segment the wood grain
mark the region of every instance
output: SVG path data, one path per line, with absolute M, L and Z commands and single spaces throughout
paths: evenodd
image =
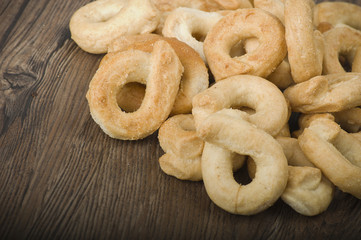
M 306 239 L 311 237 L 317 239 L 358 239 L 361 235 L 361 201 L 337 190 L 334 200 L 326 212 L 314 217 L 305 217 L 298 214 L 281 201 L 262 213 L 248 217 L 231 215 L 214 205 L 209 199 L 201 182 L 180 181 L 163 173 L 159 168 L 158 159 L 163 153 L 159 146 L 156 133 L 141 141 L 121 141 L 112 139 L 105 135 L 91 118 L 85 96 L 89 82 L 94 74 L 102 56 L 84 53 L 71 39 L 68 24 L 74 11 L 90 1 L 84 0 L 71 1 L 51 0 L 0 0 L 0 206 L 0 239 L 182 239 Z M 361 0 L 348 1 L 361 5 Z

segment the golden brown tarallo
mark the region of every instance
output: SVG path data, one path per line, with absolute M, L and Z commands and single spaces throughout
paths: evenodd
M 303 133 L 298 138 L 300 146 L 303 151 L 310 161 L 319 168 L 320 168 L 327 178 L 340 189 L 345 192 L 349 193 L 358 198 L 361 199 L 361 142 L 356 139 L 355 137 L 341 129 L 340 126 L 330 119 L 323 118 L 319 118 L 311 122 L 310 126 L 304 129 Z
M 237 75 L 218 82 L 206 90 L 200 93 L 193 98 L 193 108 L 192 112 L 194 116 L 196 127 L 198 130 L 198 127 L 209 115 L 225 108 L 231 108 L 236 109 L 243 114 L 245 119 L 265 131 L 274 136 L 278 134 L 288 121 L 289 116 L 288 105 L 282 93 L 275 85 L 260 77 L 248 75 Z M 249 114 L 241 109 L 246 109 L 251 110 L 251 114 Z
M 283 93 L 290 103 L 292 110 L 296 112 L 309 113 L 337 112 L 351 108 L 356 107 L 361 105 L 361 73 L 338 73 L 314 77 L 307 81 L 295 85 L 288 88 Z
M 298 83 L 306 81 L 315 76 L 321 75 L 324 49 L 324 42 L 322 34 L 318 30 L 314 30 L 313 20 L 312 22 L 314 1 L 312 0 L 285 0 L 285 36 L 287 44 L 288 56 L 289 64 L 290 62 L 291 71 L 294 82 Z
M 201 165 L 201 158 L 204 145 L 204 141 L 197 136 L 192 114 L 182 115 L 177 115 L 170 118 L 161 125 L 158 135 L 159 143 L 162 148 L 166 153 L 159 158 L 159 163 L 161 168 L 166 174 L 174 176 L 179 179 L 197 181 L 202 180 Z
M 108 45 L 111 41 L 120 36 L 127 35 L 132 35 L 151 32 L 155 30 L 159 21 L 159 16 L 158 12 L 150 2 L 149 0 L 134 0 L 130 1 L 120 0 L 104 0 L 102 1 L 94 1 L 82 7 L 75 12 L 72 17 L 69 24 L 72 39 L 77 43 L 79 47 L 88 52 L 97 54 L 106 53 Z
M 236 214 L 246 215 L 250 215 L 258 213 L 272 206 L 277 199 L 281 196 L 285 189 L 288 177 L 287 160 L 280 145 L 273 137 L 242 118 L 245 116 L 238 111 L 230 109 L 224 109 L 209 115 L 202 123 L 197 130 L 200 136 L 206 141 L 202 157 L 202 169 L 203 181 L 208 195 L 215 204 L 229 212 Z M 242 155 L 247 155 L 253 158 L 257 166 L 255 177 L 249 184 L 243 185 L 236 182 L 233 176 L 231 156 L 232 152 Z
M 201 159 L 204 145 L 204 141 L 198 137 L 195 127 L 193 117 L 191 114 L 180 114 L 170 118 L 162 124 L 159 130 L 158 137 L 160 145 L 165 152 L 166 153 L 159 158 L 159 163 L 162 170 L 167 174 L 182 180 L 186 180 L 197 181 L 202 180 Z M 243 164 L 245 160 L 244 156 L 234 153 L 231 157 L 232 161 L 233 171 L 238 170 Z
M 288 177 L 287 186 L 281 196 L 282 200 L 299 213 L 306 216 L 312 216 L 317 215 L 323 212 L 327 209 L 333 198 L 334 188 L 333 184 L 328 179 L 323 176 L 321 171 L 315 165 L 310 162 L 301 149 L 296 138 L 284 137 L 276 137 L 277 142 L 281 145 L 288 162 Z M 251 178 L 254 178 L 257 168 L 252 158 L 248 158 L 247 162 L 248 172 Z
M 208 33 L 204 42 L 204 51 L 209 67 L 213 74 L 216 81 L 232 76 L 242 74 L 247 74 L 266 77 L 273 72 L 276 67 L 280 64 L 285 57 L 287 52 L 286 43 L 284 36 L 284 27 L 278 19 L 264 10 L 252 8 L 254 9 L 240 9 L 228 14 L 214 25 Z M 241 41 L 250 38 L 258 38 L 259 46 L 253 51 L 240 56 L 231 57 L 230 53 L 232 48 Z
M 324 33 L 325 43 L 325 49 L 323 67 L 323 74 L 341 73 L 345 73 L 346 71 L 357 72 L 361 72 L 361 32 L 345 25 L 341 26 L 338 25 Z M 347 62 L 351 69 L 344 69 L 344 67 L 340 61 L 340 56 L 342 56 L 346 64 Z
M 292 207 L 296 211 L 303 215 L 312 216 L 322 213 L 327 209 L 333 198 L 334 186 L 322 173 L 320 169 L 310 162 L 301 149 L 297 139 L 285 137 L 278 137 L 276 139 L 281 145 L 287 159 L 289 167 L 288 168 L 289 174 L 287 186 L 281 197 L 283 201 Z
M 116 39 L 109 45 L 108 52 L 114 52 L 135 49 L 147 52 L 151 52 L 153 49 L 154 43 L 159 40 L 163 40 L 169 43 L 176 53 L 184 69 L 181 79 L 177 96 L 170 115 L 191 113 L 192 107 L 192 98 L 197 94 L 208 88 L 209 82 L 208 70 L 205 64 L 195 50 L 186 44 L 174 38 L 168 38 L 153 34 L 141 34 L 143 35 L 124 36 Z M 144 87 L 135 86 L 124 89 L 120 95 L 123 96 L 120 103 L 118 102 L 120 106 L 136 105 L 131 109 L 135 110 L 140 107 L 145 92 Z M 135 99 L 131 96 L 137 96 L 139 99 Z
M 102 64 L 94 76 L 90 83 L 87 98 L 90 109 L 91 115 L 96 123 L 98 123 L 105 133 L 114 138 L 126 140 L 134 140 L 143 138 L 151 134 L 159 128 L 169 115 L 174 104 L 178 90 L 183 68 L 176 53 L 167 42 L 160 40 L 154 44 L 153 53 L 149 53 L 138 50 L 131 50 L 113 53 L 109 53 L 108 58 Z M 122 87 L 129 82 L 138 82 L 146 85 L 147 90 L 140 108 L 133 112 L 128 113 L 121 110 L 117 102 L 117 94 Z

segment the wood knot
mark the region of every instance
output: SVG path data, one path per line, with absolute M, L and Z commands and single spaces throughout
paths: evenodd
M 20 71 L 16 69 L 7 69 L 3 74 L 4 79 L 9 83 L 11 89 L 19 89 L 29 87 L 36 81 L 37 77 L 34 73 Z

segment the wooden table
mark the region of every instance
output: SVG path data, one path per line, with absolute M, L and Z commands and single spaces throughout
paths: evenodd
M 85 96 L 89 83 L 97 68 L 102 56 L 89 54 L 83 51 L 71 40 L 68 25 L 73 12 L 90 1 L 86 0 L 69 1 L 59 0 L 0 0 L 0 239 L 7 239 L 155 239 L 299 239 L 320 238 L 335 239 L 361 239 L 361 201 L 350 195 L 337 190 L 333 201 L 326 212 L 314 217 L 306 217 L 297 213 L 280 200 L 267 210 L 254 216 L 238 216 L 227 213 L 214 205 L 207 195 L 202 182 L 180 181 L 163 173 L 159 168 L 158 159 L 163 153 L 158 143 L 157 133 L 139 141 L 125 141 L 115 140 L 105 135 L 91 117 Z M 361 5 L 361 0 L 352 1 Z

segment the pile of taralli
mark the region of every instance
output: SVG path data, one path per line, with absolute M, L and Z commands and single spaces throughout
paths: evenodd
M 86 96 L 92 118 L 109 137 L 124 140 L 135 140 L 147 137 L 158 130 L 159 143 L 165 153 L 159 160 L 160 168 L 167 174 L 183 180 L 202 181 L 211 200 L 219 207 L 233 214 L 250 215 L 258 213 L 270 207 L 280 198 L 300 214 L 311 216 L 319 214 L 327 209 L 332 200 L 335 187 L 361 200 L 361 7 L 346 2 L 325 2 L 317 4 L 311 0 L 142 0 L 99 0 L 90 3 L 76 11 L 69 22 L 72 39 L 85 51 L 96 54 L 105 54 L 91 82 Z M 251 179 L 249 184 L 239 184 L 234 177 L 234 172 L 241 168 L 245 162 Z M 297 126 L 289 126 L 291 116 L 299 120 Z

